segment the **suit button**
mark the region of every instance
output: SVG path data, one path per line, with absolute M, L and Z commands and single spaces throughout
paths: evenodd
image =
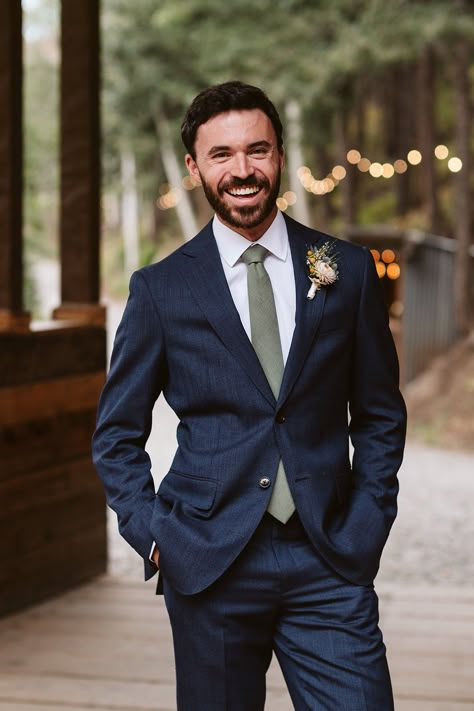
M 260 479 L 259 484 L 261 488 L 265 489 L 269 487 L 271 483 L 270 479 L 266 477 L 264 477 Z
M 286 418 L 282 412 L 279 412 L 276 417 L 276 420 L 278 424 L 282 424 L 284 423 Z

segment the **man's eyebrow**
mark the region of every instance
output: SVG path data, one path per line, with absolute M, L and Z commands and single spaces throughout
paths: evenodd
M 209 149 L 208 154 L 209 155 L 210 155 L 217 152 L 225 151 L 229 151 L 231 150 L 229 146 L 223 146 L 213 146 Z
M 247 146 L 247 150 L 252 149 L 258 147 L 272 148 L 272 143 L 264 139 L 263 139 L 253 142 Z M 219 152 L 223 151 L 224 152 L 232 150 L 230 146 L 226 145 L 218 146 L 213 146 L 209 149 L 208 154 L 209 155 Z
M 272 143 L 264 139 L 251 143 L 248 147 L 248 148 L 252 148 L 261 147 L 270 148 L 272 147 Z

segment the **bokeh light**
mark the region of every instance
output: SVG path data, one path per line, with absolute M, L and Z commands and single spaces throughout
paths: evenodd
M 347 159 L 350 164 L 354 164 L 355 165 L 359 163 L 362 157 L 359 151 L 354 149 L 352 149 L 348 151 L 347 155 Z
M 394 169 L 397 174 L 402 174 L 406 172 L 408 168 L 408 166 L 405 160 L 401 159 L 397 159 L 394 164 Z
M 461 159 L 457 157 L 453 157 L 449 159 L 448 164 L 448 168 L 451 172 L 456 173 L 461 171 L 463 165 Z
M 440 144 L 435 147 L 434 152 L 435 156 L 440 160 L 443 160 L 447 158 L 449 154 L 449 150 L 448 149 L 445 145 L 441 144 Z
M 412 165 L 417 165 L 422 162 L 422 157 L 421 153 L 417 150 L 410 150 L 407 156 L 407 158 L 408 162 Z
M 399 278 L 400 274 L 400 266 L 396 263 L 394 262 L 387 265 L 386 271 L 387 277 L 392 280 L 395 280 Z

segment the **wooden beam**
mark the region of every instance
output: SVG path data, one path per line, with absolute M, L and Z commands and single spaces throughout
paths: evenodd
M 20 331 L 28 328 L 28 317 L 23 312 L 22 194 L 23 188 L 22 103 L 22 85 L 23 77 L 22 54 L 22 17 L 21 0 L 4 0 L 0 5 L 0 201 L 0 331 Z
M 99 0 L 82 0 L 78 2 L 62 2 L 61 17 L 61 188 L 60 225 L 61 260 L 61 299 L 63 304 L 97 304 L 99 297 L 100 174 L 99 67 Z

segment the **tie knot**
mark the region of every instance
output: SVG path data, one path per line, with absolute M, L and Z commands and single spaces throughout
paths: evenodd
M 260 245 L 255 245 L 247 248 L 241 257 L 242 260 L 247 266 L 254 263 L 262 263 L 269 252 L 264 246 Z

